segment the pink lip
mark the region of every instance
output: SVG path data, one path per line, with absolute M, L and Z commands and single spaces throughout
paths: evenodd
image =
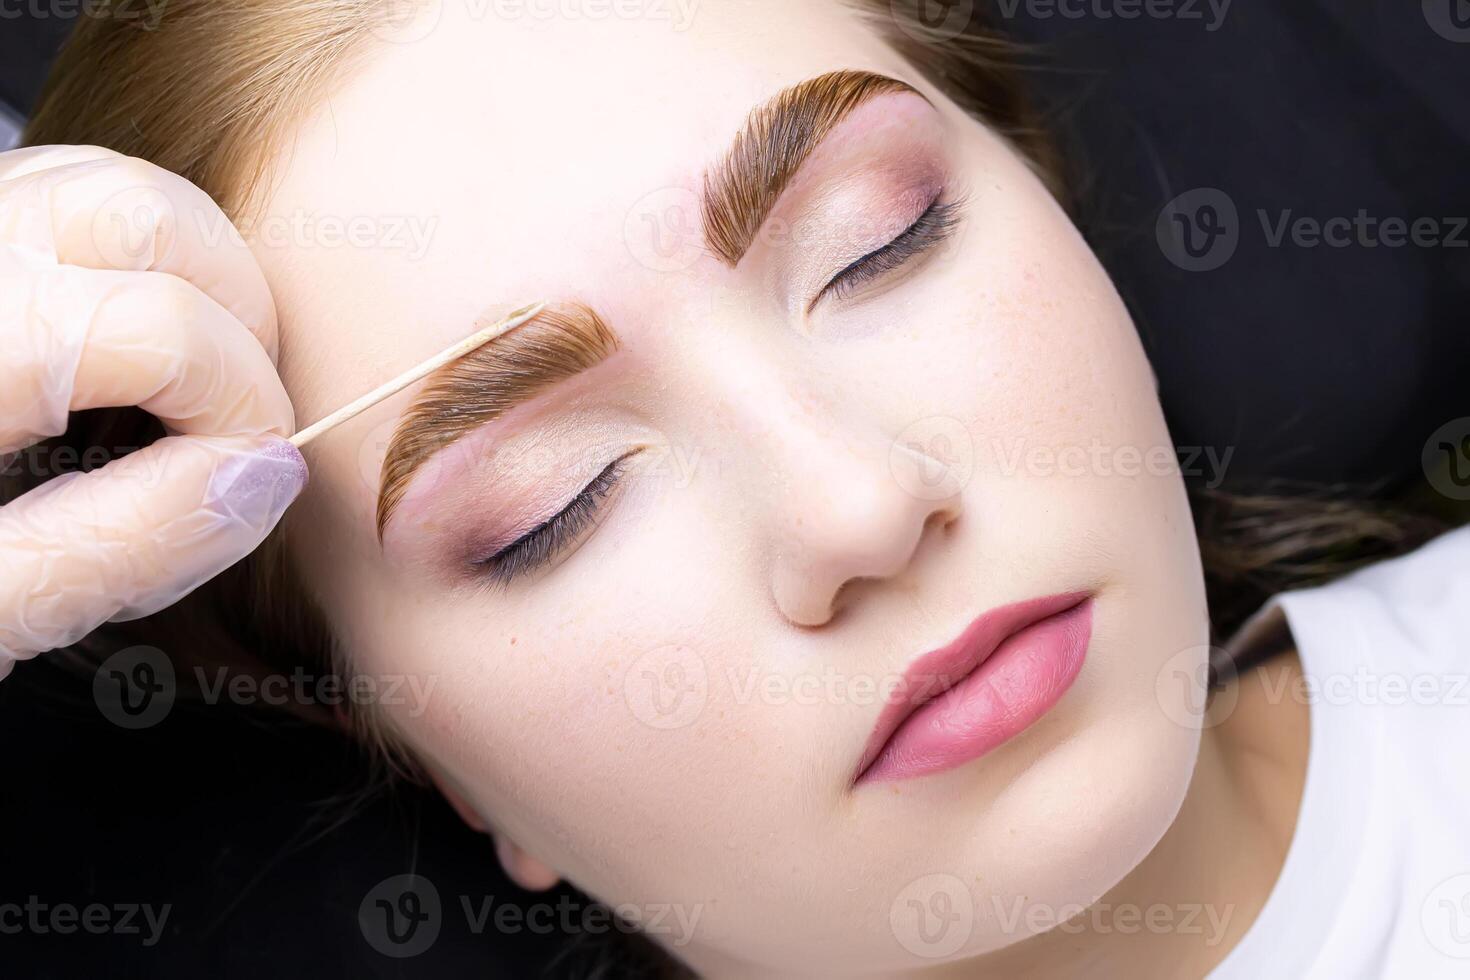
M 981 756 L 1028 728 L 1057 702 L 1079 674 L 1091 635 L 1092 600 L 1086 593 L 1074 593 L 1018 602 L 980 615 L 953 643 L 920 656 L 908 669 L 879 718 L 857 770 L 855 783 L 900 780 L 951 769 Z

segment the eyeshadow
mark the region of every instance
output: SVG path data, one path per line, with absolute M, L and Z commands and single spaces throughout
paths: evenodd
M 807 158 L 841 121 L 861 105 L 882 95 L 897 93 L 921 94 L 904 82 L 870 72 L 846 70 L 825 74 L 791 87 L 752 112 L 723 160 L 706 174 L 704 183 L 703 222 L 706 241 L 711 250 L 730 266 L 738 264 L 781 195 Z
M 571 304 L 547 309 L 505 338 L 475 351 L 436 373 L 402 418 L 388 446 L 381 472 L 377 517 L 379 539 L 406 491 L 414 474 L 428 459 L 474 430 L 494 420 L 553 385 L 583 372 L 606 360 L 619 346 L 615 335 L 598 313 L 583 304 Z

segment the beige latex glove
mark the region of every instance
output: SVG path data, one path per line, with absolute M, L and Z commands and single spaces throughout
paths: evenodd
M 247 247 L 209 196 L 179 176 L 101 148 L 60 146 L 0 152 L 0 454 L 15 452 L 66 430 L 68 410 L 137 404 L 164 422 L 170 436 L 91 472 L 58 477 L 0 509 L 0 678 L 20 659 L 75 642 L 104 622 L 138 618 L 171 604 L 257 548 L 305 484 L 307 467 L 285 438 L 295 430 L 292 408 L 275 369 L 277 319 L 266 281 Z M 131 447 L 95 447 L 109 459 Z

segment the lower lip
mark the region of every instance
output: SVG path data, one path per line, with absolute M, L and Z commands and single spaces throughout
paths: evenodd
M 919 707 L 896 730 L 873 763 L 859 778 L 858 783 L 904 780 L 952 769 L 978 758 L 1023 732 L 1053 707 L 1075 680 L 1082 667 L 1091 634 L 1092 602 L 1089 598 L 1062 612 L 1036 622 L 1007 638 L 983 663 L 953 687 Z

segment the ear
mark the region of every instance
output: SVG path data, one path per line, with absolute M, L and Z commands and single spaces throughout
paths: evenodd
M 553 868 L 526 852 L 502 833 L 494 834 L 497 856 L 508 877 L 524 891 L 546 891 L 560 883 L 560 876 Z
M 491 835 L 494 839 L 497 856 L 508 877 L 524 891 L 545 891 L 557 885 L 561 876 L 550 866 L 529 854 L 502 832 L 491 830 L 487 822 L 454 786 L 452 782 L 433 767 L 425 767 L 433 783 L 461 819 L 474 831 Z

